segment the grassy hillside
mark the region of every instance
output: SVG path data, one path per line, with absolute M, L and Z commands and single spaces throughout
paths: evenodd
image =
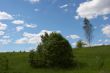
M 50 69 L 46 68 L 48 69 L 44 68 L 46 69 L 41 68 L 35 69 L 31 68 L 28 63 L 28 54 L 30 53 L 0 53 L 0 56 L 5 55 L 8 57 L 9 61 L 9 67 L 10 65 L 9 73 L 109 73 L 110 71 L 110 46 L 99 46 L 101 47 L 86 48 L 78 49 L 74 49 L 73 52 L 75 56 L 75 60 L 79 62 L 79 63 L 76 68 L 68 69 Z

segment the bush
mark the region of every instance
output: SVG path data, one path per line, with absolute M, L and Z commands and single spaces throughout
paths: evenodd
M 29 56 L 29 62 L 32 67 L 43 67 L 44 66 L 44 62 L 43 61 L 45 60 L 42 60 L 43 58 L 42 59 L 41 54 L 33 50 L 31 50 Z
M 35 67 L 59 67 L 63 68 L 73 66 L 73 61 L 74 63 L 73 58 L 74 56 L 73 55 L 72 48 L 68 41 L 60 34 L 58 33 L 53 33 L 55 32 L 51 33 L 49 36 L 46 32 L 44 36 L 41 36 L 42 43 L 39 44 L 36 51 L 34 52 L 32 52 L 29 54 L 35 56 L 33 57 L 31 56 L 30 58 L 34 58 L 32 59 L 36 62 L 31 62 L 32 65 L 35 65 Z

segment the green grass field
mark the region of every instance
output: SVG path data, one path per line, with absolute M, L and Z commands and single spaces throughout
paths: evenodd
M 9 61 L 9 68 L 8 73 L 110 73 L 110 46 L 102 46 L 98 47 L 88 48 L 74 49 L 73 52 L 75 56 L 75 60 L 79 62 L 76 68 L 66 69 L 61 69 L 53 68 L 55 69 L 49 68 L 37 68 L 35 69 L 31 67 L 30 66 L 28 62 L 28 57 L 29 53 L 0 53 L 0 56 L 5 55 L 8 57 Z M 2 73 L 1 71 L 0 73 Z

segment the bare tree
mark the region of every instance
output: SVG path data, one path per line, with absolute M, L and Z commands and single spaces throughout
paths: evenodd
M 89 20 L 86 18 L 84 18 L 84 26 L 83 27 L 85 34 L 86 39 L 89 45 L 90 46 L 93 39 L 93 27 Z

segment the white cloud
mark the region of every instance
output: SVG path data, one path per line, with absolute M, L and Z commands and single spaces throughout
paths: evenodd
M 78 16 L 73 17 L 77 20 L 81 17 Z
M 4 35 L 6 33 L 4 31 L 0 31 L 0 36 Z
M 67 4 L 60 6 L 60 8 L 64 8 L 68 7 L 68 4 Z
M 102 30 L 103 34 L 104 34 L 108 37 L 110 37 L 110 25 L 106 25 L 106 26 L 102 28 Z
M 24 29 L 24 27 L 22 26 L 17 26 L 16 28 L 16 32 L 17 30 L 18 32 Z
M 48 34 L 52 33 L 52 31 L 44 30 L 43 29 L 40 33 L 36 34 L 34 32 L 34 34 L 26 32 L 24 32 L 22 36 L 24 37 L 15 41 L 17 42 L 14 43 L 19 44 L 27 44 L 25 43 L 32 44 L 37 44 L 41 42 L 41 35 L 44 35 L 46 31 Z
M 55 32 L 60 33 L 62 32 L 59 30 Z
M 102 42 L 101 38 L 99 41 L 98 39 L 98 42 Z
M 108 43 L 110 41 L 107 39 L 103 42 Z
M 22 38 L 18 40 L 17 39 L 15 43 L 18 44 L 23 44 L 28 42 L 28 38 L 24 37 Z
M 35 36 L 36 36 L 36 34 L 32 34 L 27 32 L 24 32 L 23 35 L 24 37 L 31 38 Z
M 7 25 L 0 22 L 0 30 L 6 30 L 7 26 Z
M 98 16 L 110 14 L 110 0 L 91 0 L 89 1 L 88 1 L 81 3 L 79 7 L 78 6 L 76 13 L 77 11 L 78 16 L 83 17 L 81 18 L 85 18 L 85 17 L 90 19 L 95 18 Z
M 105 16 L 103 16 L 104 21 L 105 20 L 109 19 L 109 17 Z
M 29 2 L 33 4 L 38 3 L 41 1 L 39 0 L 28 0 Z
M 36 8 L 36 9 L 33 10 L 37 12 L 39 11 L 40 11 L 40 10 Z
M 2 43 L 0 45 L 6 45 L 10 43 L 11 41 L 11 39 L 0 39 L 0 43 Z
M 70 35 L 66 37 L 69 38 L 74 39 L 78 39 L 81 38 L 77 35 Z
M 0 11 L 0 20 L 9 20 L 13 19 L 13 16 L 10 14 L 6 12 L 2 11 Z
M 3 38 L 6 39 L 10 38 L 10 36 L 4 35 Z
M 24 24 L 24 21 L 22 20 L 15 20 L 11 22 L 14 24 Z
M 64 10 L 66 12 L 68 12 L 69 9 L 68 8 L 69 5 L 68 4 L 64 4 L 64 5 L 58 7 Z
M 71 46 L 74 46 L 75 47 L 77 43 L 75 42 L 71 44 L 73 45 Z
M 38 26 L 35 24 L 26 24 L 25 26 L 29 28 L 36 28 Z
M 97 44 L 93 44 L 90 46 L 99 46 L 103 45 L 103 43 L 99 43 Z M 106 45 L 105 43 L 104 45 Z

